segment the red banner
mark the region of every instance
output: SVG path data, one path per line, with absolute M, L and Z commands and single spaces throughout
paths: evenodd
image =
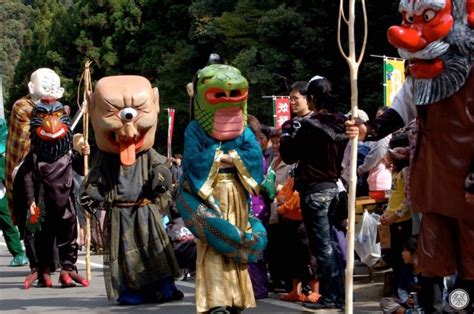
M 290 119 L 291 119 L 290 100 L 288 96 L 283 96 L 281 97 L 275 97 L 273 98 L 274 108 L 274 126 L 277 128 L 281 128 L 282 124 L 286 121 Z
M 167 109 L 168 113 L 168 129 L 167 148 L 167 155 L 168 159 L 171 159 L 172 155 L 172 141 L 174 125 L 175 115 L 175 109 Z

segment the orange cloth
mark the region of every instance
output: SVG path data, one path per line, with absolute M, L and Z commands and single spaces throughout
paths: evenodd
M 289 219 L 294 220 L 303 220 L 302 216 L 300 204 L 300 200 L 299 193 L 293 189 L 294 183 L 294 177 L 290 177 L 285 183 L 280 191 L 277 196 L 277 201 L 282 204 L 277 208 L 277 212 L 281 215 Z

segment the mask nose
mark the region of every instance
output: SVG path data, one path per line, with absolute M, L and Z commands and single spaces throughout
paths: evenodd
M 124 127 L 123 126 L 122 136 L 128 140 L 134 140 L 137 136 L 138 138 L 139 134 L 136 128 L 133 124 L 134 123 L 126 123 Z
M 60 130 L 62 126 L 62 123 L 58 117 L 54 116 L 49 116 L 45 118 L 42 123 L 42 128 L 47 132 L 51 134 L 54 134 Z
M 426 41 L 422 36 L 421 30 L 415 26 L 409 27 L 393 26 L 388 29 L 387 35 L 389 43 L 395 47 L 400 49 L 404 49 L 411 52 L 415 52 L 420 50 L 426 47 L 428 43 Z

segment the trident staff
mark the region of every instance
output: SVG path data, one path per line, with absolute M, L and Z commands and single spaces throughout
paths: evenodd
M 358 70 L 364 54 L 367 40 L 368 27 L 367 22 L 367 17 L 365 5 L 365 0 L 361 0 L 364 20 L 364 34 L 362 46 L 359 57 L 356 56 L 355 37 L 355 0 L 349 0 L 349 19 L 347 19 L 344 13 L 344 0 L 340 0 L 340 4 L 338 22 L 338 34 L 337 38 L 340 51 L 350 68 L 351 90 L 351 107 L 353 119 L 357 118 L 358 104 L 358 88 L 357 84 Z M 346 313 L 353 313 L 353 278 L 354 256 L 355 205 L 356 185 L 356 176 L 357 148 L 358 138 L 356 137 L 351 140 L 350 178 L 349 183 L 348 214 L 349 224 L 347 235 L 347 260 L 345 284 L 345 295 Z M 341 20 L 343 19 L 348 28 L 349 54 L 344 51 L 341 42 Z

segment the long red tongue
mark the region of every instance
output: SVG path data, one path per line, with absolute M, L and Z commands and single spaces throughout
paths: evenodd
M 135 148 L 135 143 L 133 142 L 124 141 L 120 141 L 120 159 L 122 164 L 128 166 L 132 165 L 134 164 L 136 159 Z

